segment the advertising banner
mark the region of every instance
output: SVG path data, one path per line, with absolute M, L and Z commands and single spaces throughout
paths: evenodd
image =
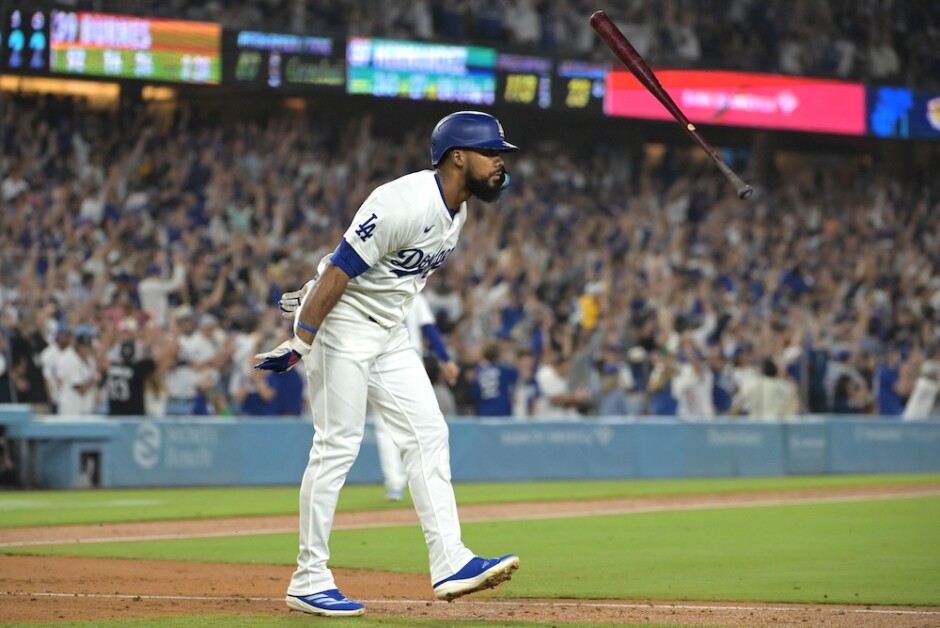
M 656 74 L 664 88 L 689 119 L 696 123 L 838 134 L 861 135 L 865 134 L 865 90 L 862 84 L 838 81 L 776 75 L 718 71 L 657 70 Z M 607 115 L 647 119 L 671 120 L 672 116 L 654 96 L 628 71 L 608 72 L 604 108 Z

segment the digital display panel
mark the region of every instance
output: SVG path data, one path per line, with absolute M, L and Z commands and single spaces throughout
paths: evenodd
M 3 35 L 5 39 L 2 43 L 2 64 L 4 71 L 16 73 L 29 73 L 46 74 L 49 69 L 49 14 L 41 10 L 27 10 L 15 9 L 6 14 Z
M 238 31 L 224 33 L 223 73 L 225 82 L 266 86 L 273 89 L 310 86 L 342 86 L 345 82 L 344 48 L 337 46 L 332 38 L 251 31 Z
M 561 60 L 556 67 L 556 76 L 553 89 L 554 95 L 553 100 L 558 108 L 573 110 L 582 110 L 600 114 L 602 110 L 606 91 L 606 76 L 609 70 L 609 65 L 578 61 L 570 61 Z
M 505 54 L 499 53 L 497 60 L 498 89 L 499 101 L 504 103 L 536 106 L 543 109 L 549 108 L 552 104 L 552 93 L 551 89 L 554 61 L 548 58 Z
M 360 37 L 350 37 L 347 43 L 347 92 L 353 94 L 487 105 L 495 103 L 497 83 L 495 68 L 497 55 L 494 48 L 432 44 L 400 40 L 373 39 Z
M 221 26 L 215 23 L 183 21 L 86 12 L 53 11 L 51 19 L 50 41 L 51 49 L 51 70 L 56 73 L 161 81 L 218 84 L 221 78 Z
M 657 70 L 656 75 L 667 92 L 691 121 L 696 123 L 853 135 L 863 135 L 866 130 L 865 111 L 866 105 L 865 88 L 859 83 L 776 75 L 714 71 Z M 672 116 L 658 100 L 628 71 L 616 71 L 608 74 L 604 108 L 607 115 L 649 119 L 672 120 Z
M 929 139 L 940 140 L 940 93 L 924 93 L 901 87 L 869 87 L 867 91 L 867 121 L 869 134 L 879 137 L 905 139 Z

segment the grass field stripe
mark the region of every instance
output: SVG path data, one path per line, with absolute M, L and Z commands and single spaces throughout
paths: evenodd
M 743 508 L 809 504 L 848 503 L 864 501 L 878 501 L 940 496 L 940 489 L 931 488 L 898 493 L 879 495 L 857 495 L 820 497 L 808 496 L 798 496 L 787 498 L 763 498 L 745 502 L 723 503 L 720 496 L 709 496 L 705 499 L 685 504 L 638 504 L 572 512 L 551 511 L 529 514 L 520 514 L 508 516 L 461 517 L 462 523 L 486 523 L 496 521 L 520 521 L 558 519 L 679 511 Z M 284 528 L 271 528 L 252 530 L 224 530 L 208 532 L 120 536 L 85 539 L 56 539 L 21 541 L 0 541 L 0 548 L 51 546 L 58 545 L 78 545 L 120 542 L 136 542 L 244 536 L 293 533 L 297 531 L 296 527 Z M 332 530 L 350 530 L 395 527 L 417 523 L 416 515 L 414 522 L 396 522 L 337 523 Z M 4 534 L 0 528 L 0 538 Z
M 827 613 L 889 615 L 894 614 L 931 617 L 940 615 L 940 610 L 849 608 L 842 606 L 835 606 L 831 608 L 816 606 L 770 606 L 687 604 L 623 603 L 571 602 L 540 602 L 521 600 L 514 600 L 510 602 L 461 600 L 457 605 L 491 608 L 510 608 L 517 609 L 521 606 L 552 608 L 572 607 L 640 610 L 644 609 L 659 610 L 706 610 L 729 612 L 745 611 L 754 612 L 803 612 L 808 611 Z M 201 601 L 231 602 L 240 601 L 265 602 L 283 602 L 283 597 L 203 596 L 67 593 L 45 592 L 0 592 L 0 596 L 107 599 Z M 422 604 L 431 604 L 445 607 L 452 603 L 441 601 L 400 599 L 396 600 L 380 599 L 382 600 L 359 600 L 365 604 L 371 606 L 396 606 Z
M 288 529 L 271 529 L 224 531 L 200 533 L 189 533 L 106 537 L 90 539 L 54 539 L 39 541 L 0 542 L 0 548 L 9 547 L 30 547 L 64 545 L 81 545 L 123 542 L 163 541 L 189 539 L 214 538 L 237 536 L 250 536 L 257 535 L 294 533 L 298 531 L 295 526 Z M 386 527 L 389 525 L 376 523 L 350 527 L 354 528 Z

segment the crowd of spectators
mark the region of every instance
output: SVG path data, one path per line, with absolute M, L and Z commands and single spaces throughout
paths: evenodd
M 473 205 L 458 248 L 425 289 L 447 346 L 463 367 L 457 387 L 436 386 L 457 415 L 569 416 L 666 415 L 687 419 L 742 415 L 769 419 L 806 413 L 937 417 L 940 332 L 940 192 L 936 181 L 923 187 L 886 176 L 862 160 L 842 159 L 795 169 L 779 184 L 768 181 L 746 213 L 710 164 L 693 160 L 695 153 L 671 150 L 661 160 L 638 161 L 609 146 L 559 146 L 548 140 L 512 136 L 525 149 L 512 157 L 513 184 L 497 206 Z M 122 108 L 116 113 L 87 111 L 69 99 L 22 99 L 5 102 L 0 225 L 0 401 L 32 402 L 39 411 L 65 413 L 306 415 L 302 376 L 253 371 L 254 353 L 272 348 L 290 332 L 274 304 L 282 292 L 296 289 L 315 274 L 316 263 L 335 247 L 355 210 L 374 187 L 400 174 L 428 167 L 428 129 L 382 135 L 369 115 L 352 117 L 342 126 L 304 115 L 226 122 L 182 108 L 163 125 L 142 108 Z
M 630 0 L 603 7 L 647 61 L 656 66 L 718 68 L 833 77 L 923 88 L 935 88 L 940 80 L 940 5 L 934 2 L 904 2 L 900 0 L 690 0 Z M 557 54 L 608 62 L 614 59 L 590 27 L 587 19 L 599 7 L 585 0 L 386 0 L 379 9 L 373 0 L 163 0 L 56 0 L 59 5 L 136 14 L 215 21 L 231 28 L 343 36 L 347 34 L 455 42 L 476 42 L 525 52 Z

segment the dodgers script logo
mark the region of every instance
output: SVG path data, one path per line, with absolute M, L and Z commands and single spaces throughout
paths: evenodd
M 413 275 L 420 275 L 425 278 L 444 263 L 451 252 L 453 248 L 427 254 L 419 249 L 413 248 L 398 251 L 398 260 L 392 260 L 391 264 L 397 268 L 390 271 L 398 277 Z

